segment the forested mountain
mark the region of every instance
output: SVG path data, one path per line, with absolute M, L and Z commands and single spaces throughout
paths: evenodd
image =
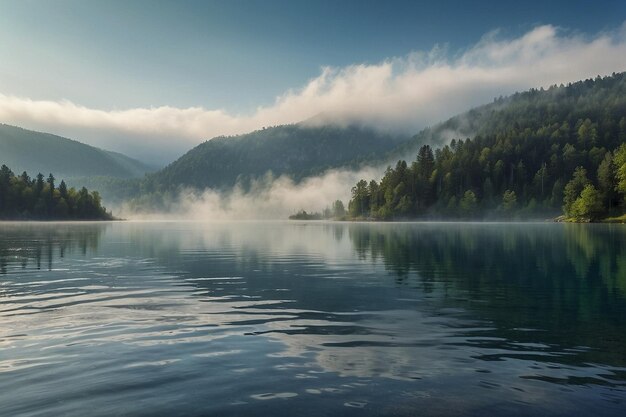
M 231 137 L 220 137 L 202 143 L 165 168 L 149 178 L 155 190 L 162 189 L 170 189 L 181 185 L 199 188 L 208 188 L 226 189 L 238 182 L 245 186 L 250 180 L 260 177 L 271 171 L 274 176 L 287 175 L 296 181 L 322 172 L 330 168 L 343 167 L 356 167 L 363 163 L 389 151 L 407 138 L 380 133 L 375 130 L 353 126 L 343 127 L 329 125 L 316 127 L 305 124 L 295 124 L 267 128 L 242 135 Z
M 626 72 L 607 77 L 592 79 L 561 86 L 515 94 L 451 119 L 435 128 L 423 131 L 406 144 L 393 151 L 396 155 L 422 144 L 414 162 L 398 161 L 394 169 L 389 168 L 380 183 L 362 180 L 353 189 L 348 211 L 354 217 L 369 217 L 381 219 L 410 218 L 422 216 L 476 218 L 490 214 L 530 217 L 564 211 L 569 218 L 590 219 L 622 213 L 626 186 Z M 428 144 L 443 143 L 444 136 L 460 132 L 472 137 L 458 136 L 450 142 L 433 150 Z
M 531 89 L 525 92 L 519 92 L 510 96 L 497 98 L 491 103 L 474 108 L 433 126 L 422 130 L 408 141 L 401 144 L 383 157 L 394 161 L 414 158 L 420 146 L 427 144 L 434 148 L 449 144 L 452 139 L 463 139 L 478 137 L 485 137 L 508 133 L 513 129 L 519 130 L 528 129 L 536 131 L 542 127 L 567 121 L 573 130 L 578 120 L 590 119 L 600 123 L 605 117 L 604 103 L 608 103 L 611 108 L 616 106 L 612 99 L 620 99 L 618 91 L 610 91 L 614 88 L 622 88 L 624 72 L 609 77 L 590 79 L 566 85 L 554 85 L 547 89 Z
M 3 124 L 0 124 L 0 164 L 5 164 L 18 172 L 26 171 L 31 172 L 54 173 L 65 178 L 105 176 L 120 178 L 127 178 L 140 177 L 153 169 L 145 164 L 121 154 L 104 150 L 62 137 L 46 133 L 37 132 Z

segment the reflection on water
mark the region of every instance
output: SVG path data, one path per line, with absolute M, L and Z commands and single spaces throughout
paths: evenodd
M 356 225 L 350 228 L 350 237 L 361 259 L 382 260 L 387 269 L 396 273 L 398 284 L 415 285 L 426 293 L 438 288 L 446 293 L 448 298 L 466 298 L 464 306 L 497 324 L 503 340 L 514 337 L 522 342 L 532 343 L 536 338 L 543 343 L 576 346 L 591 346 L 599 348 L 578 353 L 580 361 L 604 360 L 608 354 L 617 365 L 626 365 L 626 333 L 623 326 L 626 321 L 626 230 L 623 226 L 522 224 L 509 226 L 476 224 L 425 224 L 417 227 Z M 536 332 L 506 333 L 510 329 L 540 329 L 545 333 L 538 336 Z M 561 359 L 568 362 L 570 356 Z
M 53 268 L 53 258 L 58 257 L 63 258 L 66 252 L 80 251 L 84 255 L 90 250 L 97 249 L 99 238 L 107 225 L 100 223 L 73 224 L 71 228 L 66 227 L 64 223 L 40 223 L 0 222 L 0 230 L 3 234 L 0 238 L 0 275 L 6 275 L 9 267 L 17 264 L 23 269 L 33 262 L 38 270 L 43 266 L 49 270 Z
M 448 415 L 588 415 L 622 415 L 626 405 L 626 229 L 615 226 L 538 224 L 503 225 L 491 224 L 191 223 L 98 223 L 90 224 L 0 224 L 0 415 L 111 415 Z

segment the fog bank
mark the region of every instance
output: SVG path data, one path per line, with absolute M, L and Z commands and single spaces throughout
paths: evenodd
M 220 192 L 209 189 L 202 191 L 191 189 L 185 189 L 172 201 L 167 204 L 166 211 L 152 211 L 146 208 L 134 209 L 126 205 L 115 210 L 114 214 L 119 217 L 135 220 L 197 220 L 215 221 L 226 220 L 283 220 L 300 210 L 320 212 L 337 200 L 341 200 L 347 208 L 352 188 L 360 179 L 380 179 L 384 171 L 383 167 L 369 167 L 357 171 L 341 170 L 330 170 L 320 176 L 308 178 L 298 183 L 285 176 L 277 178 L 265 177 L 254 182 L 248 191 L 237 185 L 229 192 Z

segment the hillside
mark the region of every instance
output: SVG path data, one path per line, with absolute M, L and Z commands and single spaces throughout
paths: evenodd
M 295 124 L 268 128 L 239 136 L 216 138 L 202 143 L 162 170 L 149 177 L 149 181 L 157 188 L 167 189 L 181 185 L 199 188 L 214 188 L 223 189 L 231 187 L 238 182 L 245 185 L 249 180 L 260 177 L 270 171 L 276 176 L 287 175 L 296 180 L 320 173 L 329 168 L 350 166 L 355 167 L 364 162 L 389 151 L 407 138 L 402 138 L 355 126 L 345 128 L 336 126 L 315 127 L 304 124 Z
M 11 167 L 15 172 L 20 173 L 24 171 L 36 173 L 40 172 L 46 175 L 52 172 L 60 178 L 69 178 L 103 176 L 121 178 L 130 178 L 142 176 L 153 169 L 139 161 L 118 153 L 107 151 L 81 143 L 77 141 L 46 133 L 37 132 L 3 124 L 0 124 L 0 163 Z
M 623 213 L 626 202 L 626 72 L 542 90 L 530 90 L 470 111 L 420 133 L 409 142 L 394 150 L 391 155 L 401 155 L 413 152 L 408 162 L 400 161 L 378 182 L 361 180 L 354 188 L 349 208 L 352 216 L 382 219 L 433 217 L 483 218 L 488 215 L 503 217 L 538 217 L 563 212 L 569 219 L 592 220 Z M 456 136 L 448 145 L 449 135 Z M 436 150 L 429 145 L 439 145 Z
M 608 77 L 591 79 L 558 86 L 554 85 L 548 89 L 534 89 L 495 99 L 492 103 L 477 107 L 421 131 L 409 140 L 401 144 L 386 155 L 381 156 L 381 160 L 397 161 L 398 158 L 413 159 L 422 145 L 428 144 L 434 147 L 440 147 L 450 143 L 452 139 L 464 139 L 478 137 L 491 137 L 508 133 L 514 130 L 529 129 L 535 131 L 542 127 L 565 122 L 573 129 L 577 122 L 588 118 L 597 122 L 603 121 L 608 111 L 623 115 L 624 83 L 625 73 L 618 73 Z M 619 138 L 614 137 L 613 147 Z

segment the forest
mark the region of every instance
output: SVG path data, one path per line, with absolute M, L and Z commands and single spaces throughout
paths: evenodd
M 357 126 L 341 127 L 332 125 L 314 126 L 304 123 L 269 127 L 239 136 L 214 138 L 199 145 L 162 170 L 148 177 L 146 186 L 158 191 L 174 189 L 182 185 L 198 188 L 229 189 L 236 184 L 247 188 L 251 180 L 257 179 L 271 172 L 274 176 L 287 175 L 296 181 L 320 174 L 331 168 L 344 167 L 356 167 L 382 153 L 384 154 L 407 138 L 381 133 L 376 130 Z
M 593 221 L 622 215 L 625 211 L 626 181 L 626 75 L 622 73 L 545 89 L 534 89 L 474 110 L 481 113 L 481 129 L 473 138 L 453 139 L 449 144 L 433 149 L 428 143 L 421 146 L 414 161 L 409 164 L 404 160 L 399 160 L 393 169 L 389 166 L 380 182 L 361 180 L 353 187 L 348 209 L 350 217 L 383 220 L 418 218 L 454 218 L 471 219 L 496 218 L 538 218 L 553 217 L 562 212 L 564 220 Z M 465 116 L 472 117 L 472 110 Z
M 62 180 L 57 187 L 55 184 L 56 178 L 51 174 L 46 178 L 40 172 L 36 177 L 31 179 L 25 171 L 17 177 L 5 164 L 0 169 L 0 219 L 5 220 L 112 220 L 114 216 L 103 207 L 99 193 L 95 191 L 89 192 L 84 186 L 79 190 L 67 187 L 66 183 Z

